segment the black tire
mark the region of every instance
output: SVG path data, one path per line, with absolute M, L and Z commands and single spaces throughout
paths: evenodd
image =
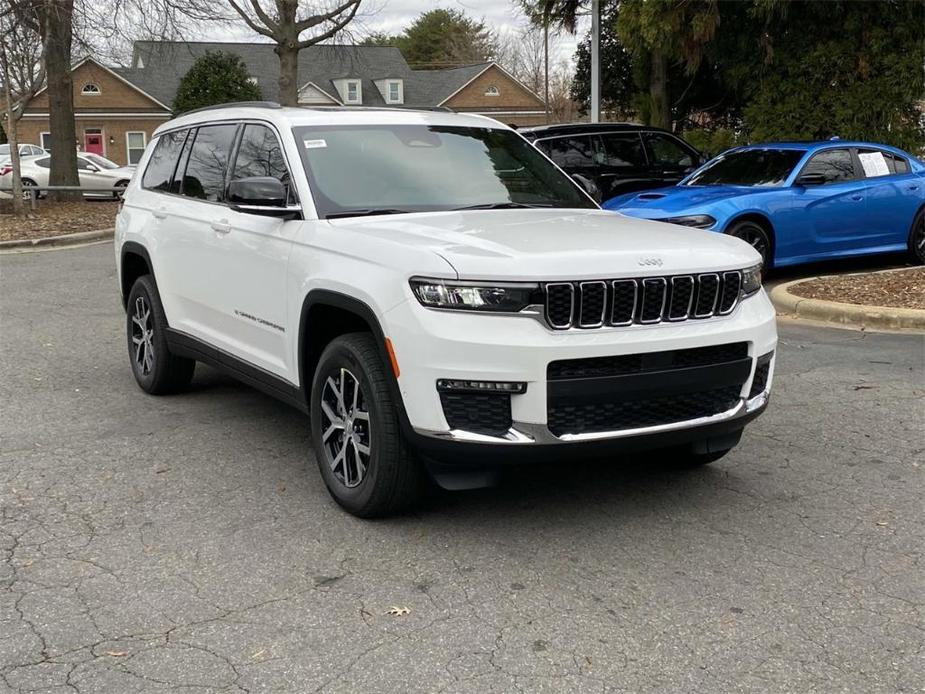
M 166 338 L 167 322 L 154 280 L 151 275 L 144 275 L 136 280 L 129 294 L 126 316 L 127 342 L 131 367 L 139 387 L 149 394 L 158 395 L 181 391 L 189 385 L 195 369 L 195 360 L 177 356 L 170 352 Z
M 748 243 L 761 254 L 765 272 L 773 266 L 773 243 L 769 231 L 759 223 L 749 220 L 742 220 L 731 225 L 726 234 L 740 239 Z
M 925 265 L 925 209 L 920 209 L 914 219 L 910 230 L 908 242 L 908 252 L 910 261 L 918 265 Z
M 28 190 L 31 186 L 32 188 L 37 187 L 37 183 L 33 180 L 29 178 L 23 178 L 21 182 L 23 189 L 23 198 L 26 200 L 30 200 L 31 194 Z M 42 197 L 41 191 L 36 191 L 36 198 L 38 199 Z
M 413 505 L 420 497 L 423 486 L 420 466 L 401 433 L 397 405 L 389 387 L 389 378 L 373 337 L 368 333 L 351 333 L 335 338 L 323 351 L 313 378 L 311 397 L 311 425 L 313 445 L 320 472 L 330 494 L 339 505 L 355 516 L 368 518 L 392 514 Z
M 120 199 L 122 198 L 127 187 L 129 182 L 128 180 L 122 180 L 117 182 L 114 186 L 116 190 L 113 194 L 114 199 Z

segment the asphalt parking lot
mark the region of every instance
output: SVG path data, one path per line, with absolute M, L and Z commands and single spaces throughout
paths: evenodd
M 159 692 L 265 691 L 388 692 L 925 692 L 925 337 L 841 331 L 783 323 L 773 402 L 732 455 L 709 468 L 679 472 L 647 458 L 592 465 L 564 459 L 559 466 L 520 470 L 497 489 L 440 495 L 412 516 L 367 523 L 344 514 L 329 500 L 309 451 L 307 420 L 297 412 L 212 370 L 200 368 L 189 394 L 164 398 L 147 397 L 135 385 L 128 366 L 110 243 L 69 250 L 0 256 L 0 691 Z

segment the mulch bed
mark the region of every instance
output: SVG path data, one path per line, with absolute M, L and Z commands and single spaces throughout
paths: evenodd
M 820 278 L 788 287 L 790 294 L 806 298 L 860 305 L 894 307 L 925 310 L 925 266 L 906 270 L 863 274 L 842 275 Z
M 31 212 L 27 201 L 27 217 L 13 217 L 11 200 L 0 200 L 0 241 L 24 239 L 35 239 L 112 228 L 115 223 L 115 216 L 118 210 L 118 202 L 109 200 L 73 202 L 53 202 L 46 200 L 38 200 L 35 212 Z

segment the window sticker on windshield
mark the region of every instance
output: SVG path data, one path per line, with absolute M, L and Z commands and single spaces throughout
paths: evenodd
M 306 149 L 321 148 L 327 148 L 326 140 L 322 139 L 315 139 L 313 140 L 305 140 L 304 145 Z
M 878 152 L 860 153 L 858 155 L 863 168 L 864 172 L 867 177 L 872 177 L 889 175 L 890 171 L 882 153 Z

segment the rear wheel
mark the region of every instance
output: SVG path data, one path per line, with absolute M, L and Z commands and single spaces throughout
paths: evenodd
M 129 181 L 123 180 L 116 183 L 114 187 L 114 198 L 119 199 L 123 197 L 125 190 Z
M 195 366 L 194 360 L 177 356 L 170 352 L 166 338 L 167 322 L 153 278 L 148 274 L 136 280 L 129 294 L 126 321 L 128 350 L 133 373 L 139 386 L 147 393 L 157 395 L 174 392 L 184 389 L 192 379 Z
M 36 182 L 31 179 L 25 178 L 21 181 L 23 189 L 23 199 L 28 200 L 32 197 L 32 192 L 28 189 L 37 187 Z M 40 191 L 35 191 L 36 196 L 37 198 L 41 197 Z
M 917 214 L 913 222 L 909 237 L 908 245 L 908 249 L 910 260 L 916 264 L 925 265 L 925 209 L 921 209 Z
M 418 499 L 422 488 L 422 477 L 418 463 L 401 434 L 397 407 L 389 387 L 388 376 L 373 337 L 367 333 L 352 333 L 335 338 L 323 352 L 314 376 L 311 399 L 311 425 L 314 450 L 321 475 L 331 495 L 345 510 L 359 517 L 371 517 L 387 515 L 408 507 Z
M 761 255 L 764 269 L 770 269 L 773 263 L 772 244 L 769 232 L 761 225 L 756 222 L 749 220 L 743 220 L 732 225 L 726 233 L 742 240 L 751 245 Z

